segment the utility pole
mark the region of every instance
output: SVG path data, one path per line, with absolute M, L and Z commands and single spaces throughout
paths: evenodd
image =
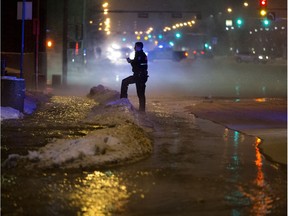
M 39 84 L 38 80 L 39 78 L 39 43 L 40 25 L 40 19 L 39 12 L 40 2 L 41 1 L 37 0 L 37 6 L 36 4 L 37 9 L 36 14 L 36 18 L 34 20 L 34 35 L 36 36 L 35 47 L 35 84 L 36 90 L 38 90 Z
M 62 81 L 63 85 L 67 85 L 67 65 L 68 59 L 67 52 L 68 44 L 67 46 L 68 39 L 67 41 L 68 27 L 68 0 L 64 0 L 63 3 L 63 35 L 62 58 L 62 77 L 63 75 Z
M 26 19 L 25 12 L 26 11 L 25 2 L 27 1 L 23 0 L 22 3 L 22 26 L 21 43 L 21 51 L 20 68 L 20 78 L 23 78 L 23 69 L 24 53 L 24 49 L 25 39 L 24 41 L 25 37 L 24 38 L 25 34 L 25 17 Z

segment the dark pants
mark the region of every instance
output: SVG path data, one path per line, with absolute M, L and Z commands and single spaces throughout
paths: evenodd
M 139 111 L 145 111 L 146 100 L 145 95 L 145 91 L 147 78 L 145 79 L 141 79 L 137 78 L 134 76 L 130 76 L 122 80 L 121 89 L 121 93 L 120 98 L 127 98 L 128 96 L 127 91 L 128 93 L 128 88 L 129 84 L 136 84 L 136 87 L 137 95 L 139 99 Z

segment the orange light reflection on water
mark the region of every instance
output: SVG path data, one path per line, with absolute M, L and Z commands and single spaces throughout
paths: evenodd
M 257 167 L 257 178 L 256 182 L 258 186 L 263 187 L 264 183 L 264 174 L 262 170 L 262 159 L 261 154 L 259 148 L 260 147 L 258 147 L 261 142 L 261 139 L 260 138 L 256 138 L 255 144 L 255 148 L 256 158 L 255 163 Z

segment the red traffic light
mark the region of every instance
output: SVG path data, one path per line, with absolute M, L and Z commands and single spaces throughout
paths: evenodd
M 260 0 L 260 6 L 262 7 L 266 7 L 267 5 L 267 0 Z

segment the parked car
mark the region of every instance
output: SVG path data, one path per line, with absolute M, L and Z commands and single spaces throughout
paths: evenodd
M 148 52 L 148 57 L 149 61 L 157 60 L 162 59 L 166 59 L 176 61 L 180 61 L 187 58 L 188 56 L 188 52 L 184 51 L 175 51 L 171 48 L 160 48 L 158 47 L 153 50 Z
M 257 54 L 250 52 L 240 52 L 235 54 L 235 58 L 238 63 L 246 62 L 246 63 L 250 62 L 257 63 L 263 63 L 263 64 L 267 63 L 269 59 L 268 55 L 262 54 Z

